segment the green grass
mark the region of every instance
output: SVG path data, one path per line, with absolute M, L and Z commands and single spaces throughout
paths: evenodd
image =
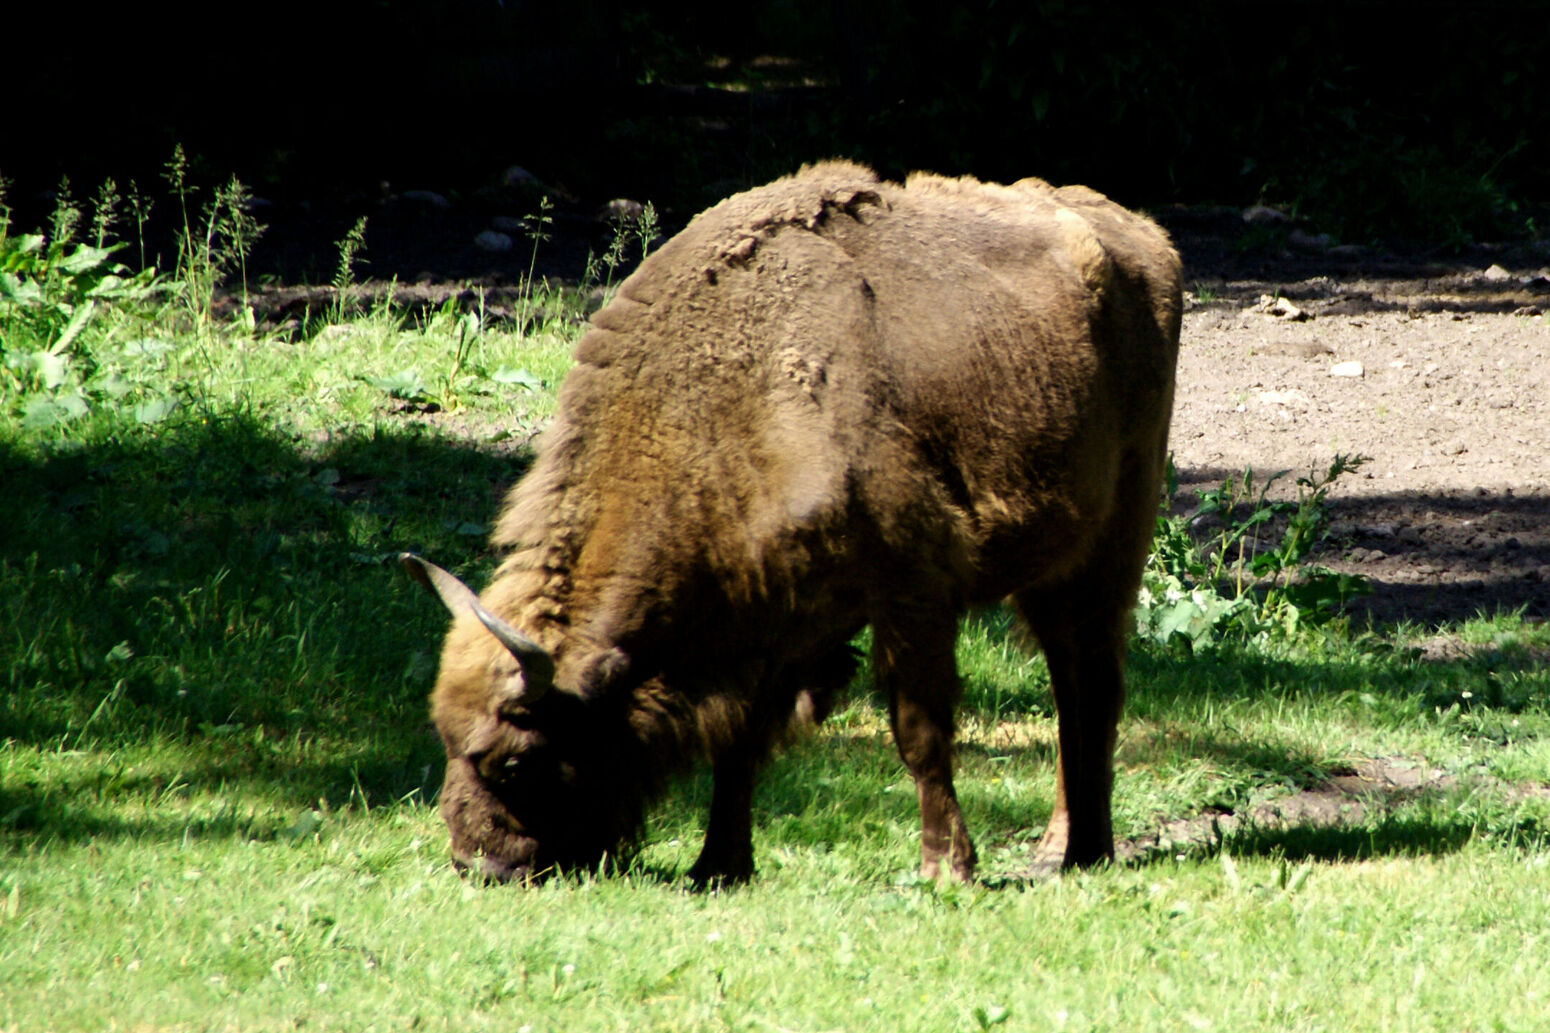
M 0 773 L 0 1030 L 410 1029 L 1087 1030 L 1532 1030 L 1545 1014 L 1550 953 L 1550 798 L 1527 790 L 1550 782 L 1550 631 L 1506 615 L 1443 629 L 1467 647 L 1455 660 L 1427 660 L 1411 647 L 1423 629 L 1309 633 L 1265 646 L 1227 645 L 1187 658 L 1158 647 L 1134 652 L 1116 789 L 1117 834 L 1132 839 L 1213 808 L 1237 810 L 1312 785 L 1366 757 L 1410 757 L 1458 778 L 1337 827 L 1241 827 L 1217 841 L 1147 854 L 1138 862 L 1030 886 L 1017 875 L 1052 805 L 1054 722 L 1043 663 L 1017 650 L 1007 614 L 993 609 L 965 621 L 959 788 L 987 878 L 974 888 L 920 884 L 915 797 L 864 673 L 845 708 L 769 766 L 755 800 L 758 881 L 733 893 L 691 895 L 680 882 L 699 845 L 710 787 L 704 771 L 676 784 L 652 814 L 643 850 L 625 874 L 560 879 L 537 888 L 476 888 L 453 875 L 434 802 L 443 757 L 424 713 L 444 618 L 384 558 L 415 548 L 482 584 L 491 566 L 482 544 L 500 494 L 526 467 L 524 440 L 548 416 L 576 328 L 555 298 L 552 317 L 522 336 L 445 309 L 406 319 L 385 308 L 294 340 L 158 313 L 99 313 L 67 351 L 79 377 L 52 389 L 13 377 L 0 395 Z M 77 384 L 88 408 L 64 420 L 23 425 L 28 400 Z M 380 384 L 409 369 L 422 387 L 396 398 Z M 122 396 L 94 389 L 108 368 L 135 386 Z M 179 400 L 151 421 L 138 406 L 151 396 Z
M 349 693 L 356 713 L 272 740 L 253 731 L 198 733 L 74 751 L 13 741 L 0 753 L 7 808 L 31 807 L 7 833 L 0 878 L 2 1029 L 208 1028 L 706 1029 L 977 1029 L 974 1010 L 1007 1009 L 1007 1029 L 1532 1029 L 1542 1013 L 1550 904 L 1545 802 L 1472 789 L 1427 797 L 1353 829 L 1252 831 L 1228 838 L 1231 866 L 1206 847 L 1033 886 L 1006 879 L 971 888 L 918 883 L 913 792 L 892 753 L 877 704 L 863 691 L 827 728 L 773 763 L 757 797 L 760 880 L 732 894 L 693 896 L 676 881 L 695 853 L 708 789 L 703 776 L 677 786 L 653 817 L 646 850 L 628 875 L 560 880 L 536 889 L 476 889 L 450 873 L 440 823 L 425 801 L 436 778 L 416 699 L 374 702 L 366 686 Z M 1487 715 L 1426 705 L 1439 680 L 1469 683 L 1469 665 L 1345 656 L 1327 661 L 1137 659 L 1134 707 L 1122 738 L 1118 801 L 1122 836 L 1207 805 L 1237 803 L 1315 779 L 1345 758 L 1380 752 L 1422 757 L 1452 769 L 1543 781 L 1550 772 L 1546 717 L 1538 706 L 1519 712 L 1516 739 L 1487 735 Z M 1036 688 L 992 711 L 989 687 L 975 680 L 965 726 L 961 788 L 990 873 L 1012 870 L 1049 807 L 1051 725 Z M 1288 861 L 1311 868 L 1289 889 Z

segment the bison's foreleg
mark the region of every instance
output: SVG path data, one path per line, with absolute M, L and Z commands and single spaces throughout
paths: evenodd
M 954 710 L 961 690 L 954 659 L 957 620 L 951 607 L 945 607 L 907 629 L 887 622 L 874 621 L 874 666 L 879 686 L 887 692 L 892 727 L 899 753 L 915 780 L 922 820 L 922 876 L 936 880 L 945 861 L 952 876 L 962 881 L 971 880 L 977 858 L 956 799 L 952 774 Z
M 1050 821 L 1032 859 L 1035 875 L 1049 875 L 1062 868 L 1090 865 L 1113 857 L 1111 798 L 1117 725 L 1124 699 L 1123 662 L 1125 643 L 1121 612 L 1110 602 L 1084 598 L 1079 587 L 1071 585 L 1050 594 L 1018 596 L 1023 614 L 1044 649 L 1059 721 L 1055 803 Z
M 749 881 L 754 873 L 751 827 L 752 790 L 755 771 L 755 760 L 752 750 L 733 745 L 714 761 L 712 798 L 705 840 L 700 855 L 687 875 L 695 886 L 702 888 Z

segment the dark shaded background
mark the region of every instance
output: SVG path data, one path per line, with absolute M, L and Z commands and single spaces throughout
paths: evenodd
M 1543 232 L 1535 203 L 1550 199 L 1550 3 L 1385 3 L 1357 0 L 1266 6 L 1191 0 L 1153 5 L 987 0 L 929 5 L 870 0 L 757 0 L 713 5 L 633 5 L 610 0 L 337 0 L 279 0 L 213 12 L 217 5 L 133 5 L 61 15 L 52 29 L 8 33 L 9 108 L 0 133 L 0 169 L 24 206 L 68 173 L 80 196 L 106 176 L 149 183 L 179 141 L 212 179 L 235 171 L 267 200 L 352 200 L 410 188 L 469 193 L 498 184 L 502 169 L 520 164 L 575 204 L 631 195 L 686 214 L 729 192 L 831 154 L 863 159 L 891 177 L 917 167 L 1005 180 L 1027 175 L 1092 184 L 1126 203 L 1288 203 L 1345 241 L 1397 234 L 1454 244 Z

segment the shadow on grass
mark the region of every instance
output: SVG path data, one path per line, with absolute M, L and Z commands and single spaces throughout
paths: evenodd
M 1383 857 L 1445 856 L 1463 850 L 1468 843 L 1483 836 L 1498 845 L 1515 849 L 1543 850 L 1548 829 L 1533 817 L 1507 816 L 1484 823 L 1475 817 L 1435 808 L 1421 808 L 1421 813 L 1384 815 L 1372 821 L 1349 824 L 1330 824 L 1315 822 L 1263 825 L 1247 823 L 1214 841 L 1175 848 L 1144 850 L 1125 862 L 1129 866 L 1145 867 L 1186 858 L 1214 857 L 1224 849 L 1232 856 L 1338 863 L 1347 863 Z
M 1232 815 L 1208 814 L 1171 823 L 1169 831 L 1191 837 L 1183 842 L 1171 842 L 1154 835 L 1116 842 L 1117 865 L 1138 869 L 1216 858 L 1224 852 L 1235 858 L 1258 858 L 1289 863 L 1314 862 L 1345 864 L 1385 857 L 1409 858 L 1446 856 L 1462 851 L 1471 841 L 1483 838 L 1502 848 L 1521 850 L 1544 850 L 1550 830 L 1535 817 L 1506 812 L 1486 821 L 1434 802 L 1433 806 L 1422 806 L 1350 823 L 1314 820 L 1260 823 L 1248 820 L 1225 829 L 1214 828 L 1217 821 L 1230 822 Z M 993 889 L 1035 885 L 1048 876 L 1031 874 L 1021 863 L 1008 870 L 987 875 L 984 882 Z
M 1434 627 L 1467 621 L 1478 616 L 1517 611 L 1532 619 L 1550 619 L 1550 592 L 1543 577 L 1550 568 L 1550 496 L 1542 492 L 1446 489 L 1350 495 L 1338 481 L 1328 503 L 1333 530 L 1327 548 L 1308 559 L 1366 577 L 1373 592 L 1352 600 L 1347 609 L 1354 625 L 1369 621 L 1380 626 L 1406 621 Z M 1242 476 L 1243 471 L 1216 467 L 1197 467 L 1178 470 L 1180 487 L 1174 498 L 1175 512 L 1189 512 L 1196 504 L 1196 493 Z M 1201 533 L 1208 540 L 1214 530 L 1209 523 Z M 1274 467 L 1255 467 L 1262 477 Z M 1289 489 L 1291 476 L 1281 486 Z
M 1284 857 L 1290 861 L 1313 860 L 1339 862 L 1363 860 L 1381 856 L 1441 856 L 1459 851 L 1478 833 L 1476 827 L 1467 821 L 1436 816 L 1412 817 L 1388 816 L 1374 824 L 1353 826 L 1302 824 L 1283 827 L 1248 827 L 1225 837 L 1221 843 L 1233 856 Z
M 295 765 L 279 758 L 258 759 L 250 748 L 225 749 L 203 744 L 197 762 L 162 766 L 139 764 L 127 777 L 111 752 L 102 754 L 99 765 L 62 778 L 18 777 L 0 789 L 0 829 L 24 841 L 72 843 L 106 839 L 189 839 L 222 838 L 269 840 L 284 836 L 307 812 L 329 813 L 339 808 L 366 809 L 434 799 L 440 787 L 443 753 L 432 735 L 413 732 L 400 736 L 375 736 L 332 759 L 315 758 Z
M 527 457 L 494 455 L 416 426 L 382 426 L 320 445 L 300 442 L 241 416 L 208 422 L 191 415 L 178 423 L 117 434 L 99 442 L 31 450 L 0 441 L 0 478 L 7 496 L 0 559 L 0 739 L 50 751 L 94 750 L 110 768 L 119 749 L 193 744 L 203 760 L 175 774 L 193 788 L 261 779 L 300 807 L 362 791 L 386 800 L 422 786 L 424 766 L 441 761 L 424 709 L 445 617 L 402 577 L 391 556 L 402 548 L 422 551 L 479 583 L 487 573 L 484 525 L 496 511 L 502 489 L 520 475 Z M 63 804 L 65 787 L 30 772 L 16 772 L 0 802 L 0 828 L 26 826 L 68 836 L 114 834 L 112 818 L 94 824 Z

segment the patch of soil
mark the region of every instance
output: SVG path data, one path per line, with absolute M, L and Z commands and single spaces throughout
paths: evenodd
M 1443 622 L 1518 607 L 1540 620 L 1550 615 L 1550 315 L 1550 253 L 1544 245 L 1476 250 L 1445 261 L 1368 252 L 1262 255 L 1252 260 L 1224 246 L 1220 235 L 1232 228 L 1187 222 L 1173 229 L 1192 289 L 1187 300 L 1171 443 L 1184 499 L 1250 467 L 1257 477 L 1287 469 L 1282 498 L 1294 492 L 1294 476 L 1324 471 L 1337 452 L 1371 457 L 1359 470 L 1338 480 L 1330 495 L 1336 546 L 1316 558 L 1325 566 L 1366 576 L 1375 591 L 1359 605 L 1377 619 Z
M 1273 829 L 1300 827 L 1354 826 L 1367 824 L 1424 795 L 1449 791 L 1467 782 L 1469 786 L 1506 795 L 1510 800 L 1550 796 L 1550 787 L 1539 785 L 1513 785 L 1482 775 L 1463 777 L 1428 766 L 1424 761 L 1402 757 L 1380 757 L 1362 761 L 1316 785 L 1269 799 L 1239 812 L 1218 810 L 1166 823 L 1155 832 L 1116 843 L 1116 860 L 1124 864 L 1220 844 L 1225 837 L 1244 828 Z

